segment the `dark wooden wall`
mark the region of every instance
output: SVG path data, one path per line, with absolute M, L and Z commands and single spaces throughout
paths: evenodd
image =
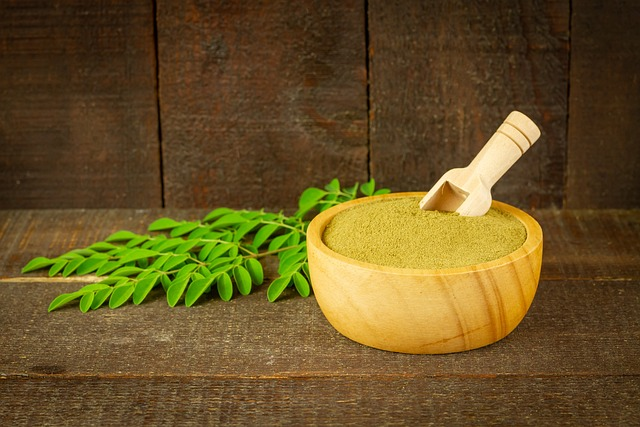
M 510 111 L 516 108 L 531 116 L 542 128 L 542 138 L 494 188 L 494 198 L 525 208 L 640 208 L 640 129 L 640 3 L 632 0 L 410 1 L 363 0 L 234 2 L 186 0 L 121 0 L 87 1 L 1 0 L 0 5 L 0 208 L 207 207 L 221 206 L 280 209 L 294 206 L 299 192 L 307 186 L 320 186 L 337 176 L 344 184 L 373 178 L 395 191 L 426 190 L 445 170 L 467 164 Z

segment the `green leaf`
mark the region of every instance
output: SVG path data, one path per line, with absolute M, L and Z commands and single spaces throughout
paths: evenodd
M 194 239 L 190 240 L 187 240 L 179 246 L 174 250 L 174 253 L 179 254 L 185 253 L 189 252 L 192 248 L 200 244 L 201 240 L 199 239 Z
M 110 288 L 110 286 L 103 283 L 93 283 L 95 284 L 91 284 L 83 286 L 78 292 L 80 293 L 95 292 L 109 288 Z
M 29 272 L 48 267 L 55 263 L 57 261 L 49 259 L 45 257 L 36 257 L 27 263 L 27 264 L 22 270 L 22 274 Z
M 72 260 L 64 267 L 63 274 L 62 272 L 63 277 L 67 277 L 75 272 L 78 267 L 85 261 L 85 258 L 76 258 Z
M 232 248 L 236 246 L 232 243 L 223 243 L 218 245 L 209 253 L 209 254 L 207 258 L 207 262 L 210 262 L 219 257 L 230 251 Z
M 217 281 L 217 287 L 218 293 L 220 297 L 223 301 L 230 301 L 233 295 L 233 289 L 231 279 L 228 273 L 223 273 L 218 276 Z
M 174 220 L 170 218 L 161 218 L 155 221 L 148 226 L 148 231 L 159 231 L 171 229 L 178 227 L 181 223 Z
M 305 261 L 306 261 L 307 256 L 306 252 L 302 252 L 304 253 L 299 253 L 286 258 L 280 262 L 278 269 L 278 274 L 284 275 L 291 271 L 294 266 Z M 296 270 L 298 269 L 293 269 Z
M 269 286 L 267 293 L 268 302 L 272 302 L 276 301 L 287 287 L 291 281 L 291 275 L 286 276 L 282 276 L 274 280 Z
M 181 254 L 183 255 L 175 255 L 170 258 L 163 266 L 163 271 L 169 271 L 180 264 L 190 258 L 189 257 L 188 255 Z
M 190 280 L 190 276 L 185 276 L 180 278 L 179 278 L 172 282 L 167 291 L 167 302 L 170 307 L 174 307 L 178 302 L 182 296 Z
M 293 274 L 293 279 L 295 287 L 299 294 L 303 297 L 308 297 L 310 294 L 310 287 L 309 283 L 303 275 L 297 272 Z
M 299 199 L 298 204 L 298 212 L 295 214 L 298 216 L 303 216 L 307 212 L 316 206 L 321 199 L 327 194 L 327 191 L 318 188 L 312 187 L 304 190 Z
M 185 297 L 185 306 L 190 307 L 208 290 L 215 279 L 216 278 L 212 276 L 205 278 L 196 280 L 191 283 L 188 288 Z
M 135 289 L 134 283 L 128 282 L 124 284 L 114 287 L 109 300 L 109 307 L 112 309 L 119 307 L 125 303 L 126 303 L 133 293 Z
M 288 241 L 292 234 L 293 235 L 297 233 L 293 232 L 292 233 L 284 234 L 285 235 L 276 236 L 270 243 L 268 247 L 268 251 L 274 251 L 280 248 Z
M 264 279 L 264 275 L 263 268 L 261 264 L 257 259 L 253 258 L 248 258 L 245 262 L 245 267 L 249 274 L 253 283 L 258 286 L 262 284 Z
M 252 284 L 252 279 L 249 273 L 245 267 L 239 265 L 234 268 L 233 272 L 233 276 L 236 283 L 236 286 L 241 295 L 247 295 L 251 292 Z
M 112 250 L 118 248 L 118 246 L 112 244 L 107 242 L 97 242 L 88 247 L 87 249 L 93 250 L 99 252 L 104 252 Z
M 202 247 L 198 255 L 198 259 L 201 261 L 205 261 L 213 248 L 217 245 L 217 242 L 209 242 Z
M 106 263 L 100 266 L 96 272 L 97 277 L 98 276 L 102 276 L 109 273 L 117 268 L 121 265 L 117 262 L 113 261 L 107 261 Z
M 225 215 L 215 221 L 211 226 L 212 229 L 217 229 L 244 223 L 249 221 L 248 219 L 237 213 L 232 213 Z
M 340 190 L 340 184 L 338 179 L 336 178 L 335 178 L 329 182 L 324 188 L 329 192 L 339 192 Z
M 170 233 L 171 237 L 178 237 L 189 233 L 199 227 L 199 224 L 194 222 L 187 222 L 173 229 Z
M 185 240 L 181 238 L 172 238 L 170 239 L 166 239 L 161 241 L 152 247 L 152 249 L 161 252 L 171 251 L 181 245 Z
M 374 192 L 375 186 L 375 181 L 372 177 L 368 182 L 365 183 L 360 186 L 360 190 L 364 196 L 372 196 Z
M 149 240 L 150 240 L 150 236 L 146 235 L 142 235 L 134 238 L 128 241 L 125 245 L 128 248 L 133 248 L 140 245 L 145 242 Z
M 203 220 L 203 222 L 210 222 L 224 215 L 233 213 L 236 211 L 234 210 L 229 208 L 223 207 L 222 208 L 218 208 L 212 211 L 208 214 L 207 214 Z
M 94 292 L 86 292 L 82 297 L 80 301 L 79 306 L 80 310 L 84 313 L 88 312 L 91 307 L 95 296 Z
M 234 233 L 233 240 L 235 242 L 240 242 L 244 236 L 250 232 L 262 222 L 259 220 L 252 220 L 242 224 L 238 227 Z
M 150 268 L 153 269 L 161 269 L 163 266 L 172 256 L 171 254 L 164 254 L 156 259 L 151 265 Z
M 48 313 L 70 302 L 83 296 L 83 294 L 78 292 L 72 293 L 65 293 L 57 296 L 50 304 L 48 308 Z
M 124 264 L 146 258 L 154 257 L 158 255 L 157 251 L 146 249 L 133 249 L 124 256 L 119 260 L 120 264 Z
M 125 277 L 134 275 L 138 274 L 143 271 L 141 268 L 135 267 L 123 267 L 111 273 L 111 276 L 118 276 Z
M 109 286 L 108 287 L 102 290 L 96 291 L 91 305 L 91 309 L 95 310 L 96 309 L 103 305 L 105 301 L 109 298 L 114 288 Z
M 88 258 L 77 267 L 76 273 L 79 275 L 83 275 L 88 274 L 95 271 L 109 260 L 105 254 L 105 257 Z
M 64 259 L 60 259 L 54 263 L 49 270 L 48 274 L 51 278 L 52 277 L 59 273 L 66 265 L 69 261 Z
M 261 227 L 256 234 L 252 243 L 254 247 L 258 248 L 280 227 L 276 224 L 268 224 Z
M 160 277 L 160 273 L 151 273 L 151 274 L 140 280 L 135 284 L 133 295 L 133 303 L 138 306 L 147 296 L 156 284 Z
M 193 271 L 197 268 L 198 268 L 198 264 L 194 263 L 189 263 L 191 264 L 186 264 L 182 267 L 180 269 L 175 275 L 176 279 L 187 274 L 192 272 Z
M 107 242 L 116 242 L 120 241 L 125 242 L 123 241 L 128 241 L 136 237 L 138 237 L 138 235 L 129 231 L 123 230 L 117 232 L 112 234 L 104 240 Z

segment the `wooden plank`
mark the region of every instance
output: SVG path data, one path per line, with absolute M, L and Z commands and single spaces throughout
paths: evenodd
M 514 377 L 504 376 L 484 378 L 407 376 L 403 377 L 367 376 L 342 376 L 322 378 L 253 378 L 168 377 L 61 378 L 54 375 L 38 379 L 0 379 L 0 398 L 5 404 L 0 419 L 3 425 L 141 425 L 347 425 L 600 425 L 635 425 L 640 415 L 637 399 L 640 383 L 637 376 L 631 377 Z
M 547 280 L 579 279 L 600 280 L 636 280 L 640 278 L 640 211 L 598 210 L 547 210 L 531 212 L 543 228 L 544 242 L 542 272 L 542 277 Z
M 72 0 L 53 2 L 29 2 L 9 0 L 0 2 L 0 132 L 0 208 L 143 207 L 162 206 L 159 159 L 155 59 L 152 3 L 144 0 L 87 2 Z
M 337 176 L 346 184 L 367 179 L 367 119 L 364 13 L 361 1 L 296 2 L 295 8 L 287 1 L 224 3 L 188 1 L 176 2 L 160 0 L 157 7 L 164 178 L 166 205 L 174 207 L 208 207 L 222 205 L 234 207 L 275 208 L 295 207 L 299 193 L 309 185 L 322 186 Z
M 623 280 L 640 278 L 640 211 L 590 210 L 562 211 L 550 209 L 530 212 L 542 226 L 544 239 L 542 278 L 546 280 L 573 280 L 578 279 L 601 280 Z M 85 247 L 120 229 L 126 229 L 139 233 L 145 233 L 147 225 L 155 219 L 166 216 L 181 220 L 196 220 L 203 217 L 208 211 L 204 209 L 175 209 L 123 210 L 46 210 L 0 211 L 0 277 L 19 277 L 21 269 L 29 260 L 37 256 L 56 256 L 74 248 Z M 29 277 L 40 277 L 43 273 L 31 273 Z
M 637 164 L 640 157 L 640 130 L 637 124 L 640 113 L 640 80 L 637 75 L 640 65 L 640 2 L 617 1 L 574 2 L 572 10 L 571 87 L 569 108 L 567 192 L 566 206 L 572 208 L 640 208 L 640 169 Z
M 79 287 L 79 283 L 41 282 L 2 282 L 0 288 L 0 373 L 14 377 L 32 377 L 55 373 L 66 377 L 89 376 L 128 376 L 305 377 L 388 375 L 393 376 L 494 376 L 498 375 L 589 376 L 607 376 L 640 375 L 640 280 L 601 282 L 575 281 L 542 281 L 531 308 L 522 323 L 507 337 L 495 344 L 471 352 L 424 357 L 380 351 L 353 342 L 336 332 L 325 319 L 313 297 L 306 299 L 291 294 L 277 303 L 267 303 L 265 286 L 248 296 L 238 296 L 230 302 L 209 298 L 191 308 L 180 306 L 168 308 L 163 292 L 155 292 L 140 306 L 128 304 L 115 310 L 103 308 L 84 315 L 73 305 L 48 314 L 46 310 L 49 302 L 61 292 L 71 292 Z
M 371 100 L 371 172 L 382 184 L 395 190 L 427 191 L 444 172 L 452 168 L 466 166 L 512 110 L 517 109 L 530 116 L 542 129 L 542 137 L 494 187 L 493 198 L 524 208 L 562 206 L 565 165 L 568 58 L 569 1 L 559 0 L 510 2 L 450 1 L 429 2 L 413 1 L 399 3 L 380 0 L 368 2 L 369 21 Z

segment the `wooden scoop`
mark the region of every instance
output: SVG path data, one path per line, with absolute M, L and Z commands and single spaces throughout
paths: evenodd
M 436 183 L 420 202 L 420 208 L 424 210 L 434 210 L 456 212 L 464 216 L 482 216 L 490 209 L 492 200 L 490 189 L 504 174 L 530 147 L 540 137 L 540 131 L 534 122 L 523 114 L 513 110 L 469 165 L 464 168 L 458 168 L 447 171 Z

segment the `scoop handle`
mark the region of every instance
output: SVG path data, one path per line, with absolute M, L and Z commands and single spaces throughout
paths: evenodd
M 489 190 L 537 140 L 540 136 L 540 130 L 533 121 L 521 112 L 513 111 L 507 117 L 501 125 L 466 169 L 469 177 L 477 175 L 486 187 Z

